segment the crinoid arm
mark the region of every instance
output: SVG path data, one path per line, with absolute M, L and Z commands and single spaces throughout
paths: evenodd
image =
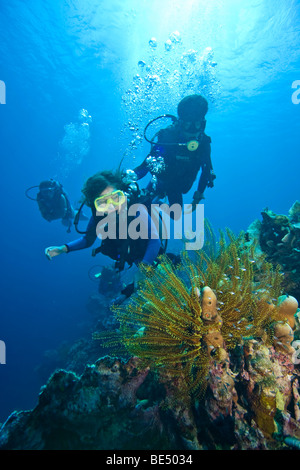
M 125 306 L 120 306 L 115 309 L 115 314 L 120 326 L 118 335 L 130 355 L 141 357 L 154 367 L 162 369 L 169 374 L 180 374 L 188 386 L 190 393 L 203 395 L 212 361 L 228 361 L 228 352 L 250 338 L 262 338 L 272 344 L 272 324 L 278 320 L 278 309 L 274 302 L 281 293 L 281 273 L 279 268 L 273 268 L 263 256 L 255 257 L 255 247 L 246 247 L 244 243 L 244 232 L 236 236 L 228 229 L 225 233 L 221 232 L 218 242 L 211 235 L 209 249 L 196 252 L 192 256 L 187 252 L 181 253 L 182 263 L 175 266 L 166 255 L 162 256 L 158 266 L 144 269 L 144 280 L 137 291 Z M 204 308 L 204 292 L 214 304 L 213 315 L 208 316 Z M 207 225 L 208 233 L 212 234 L 210 227 Z

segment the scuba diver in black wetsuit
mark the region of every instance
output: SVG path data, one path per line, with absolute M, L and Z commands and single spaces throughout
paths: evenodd
M 75 216 L 75 211 L 70 202 L 67 194 L 60 183 L 53 179 L 49 179 L 41 182 L 38 186 L 33 186 L 27 189 L 25 194 L 29 199 L 37 201 L 39 209 L 43 218 L 49 222 L 54 220 L 61 219 L 63 225 L 67 226 L 68 228 L 67 232 L 69 233 L 72 222 Z M 34 188 L 39 188 L 36 197 L 34 198 L 29 195 L 29 191 Z M 83 214 L 81 214 L 81 218 L 86 220 L 88 218 Z
M 208 110 L 208 104 L 205 98 L 200 95 L 190 95 L 181 100 L 177 107 L 178 119 L 171 115 L 165 115 L 155 119 L 146 126 L 144 134 L 147 141 L 151 143 L 151 151 L 141 165 L 132 170 L 126 170 L 132 172 L 136 180 L 143 178 L 149 171 L 153 178 L 146 189 L 155 197 L 161 198 L 167 196 L 170 206 L 175 203 L 182 205 L 183 200 L 182 195 L 187 193 L 191 188 L 200 169 L 202 170 L 197 189 L 194 194 L 192 204 L 193 209 L 204 197 L 204 191 L 206 187 L 213 187 L 215 176 L 211 161 L 211 138 L 204 133 L 206 124 L 205 116 Z M 174 122 L 168 127 L 159 131 L 151 141 L 147 138 L 146 133 L 148 126 L 154 121 L 163 117 L 169 117 Z

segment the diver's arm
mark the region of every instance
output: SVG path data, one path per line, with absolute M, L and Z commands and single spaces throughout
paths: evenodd
M 199 199 L 199 201 L 204 198 L 203 193 L 207 186 L 212 188 L 215 177 L 213 170 L 211 159 L 211 140 L 207 135 L 207 141 L 204 148 L 203 154 L 203 158 L 204 162 L 202 166 L 202 169 L 198 184 L 197 190 L 194 195 L 194 199 Z
M 87 233 L 82 237 L 72 242 L 65 244 L 61 246 L 51 246 L 45 249 L 45 253 L 46 257 L 50 260 L 54 257 L 60 255 L 60 254 L 83 249 L 88 247 L 92 245 L 97 237 L 96 228 L 96 222 L 94 218 L 95 217 L 91 217 L 87 227 Z
M 152 142 L 151 149 L 149 153 L 142 163 L 133 170 L 136 174 L 137 176 L 137 180 L 141 179 L 150 171 L 149 167 L 147 163 L 147 160 L 149 156 L 156 156 L 154 157 L 162 156 L 163 150 L 160 144 L 160 143 L 169 142 L 170 139 L 169 134 L 169 128 L 165 129 L 162 129 L 156 133 L 153 139 L 157 139 L 156 142 Z
M 197 192 L 203 195 L 204 191 L 206 188 L 209 181 L 210 170 L 209 169 L 205 163 L 202 167 L 202 170 L 197 189 Z
M 67 252 L 76 251 L 87 248 L 93 245 L 97 237 L 97 233 L 96 230 L 97 224 L 94 217 L 92 216 L 89 221 L 86 232 L 83 236 L 73 241 L 66 244 L 65 244 L 67 251 Z
M 137 179 L 138 180 L 142 179 L 149 171 L 149 169 L 147 165 L 146 158 L 140 165 L 133 170 L 136 173 Z

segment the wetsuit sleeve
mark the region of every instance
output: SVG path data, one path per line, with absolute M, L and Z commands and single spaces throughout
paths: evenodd
M 146 158 L 140 165 L 133 170 L 136 173 L 137 177 L 138 180 L 142 179 L 149 171 L 149 169 L 146 162 Z
M 150 171 L 148 166 L 147 163 L 147 159 L 150 155 L 151 156 L 159 155 L 161 151 L 161 147 L 158 145 L 160 141 L 164 141 L 165 140 L 163 136 L 164 136 L 163 130 L 161 130 L 153 137 L 156 138 L 157 136 L 157 142 L 152 144 L 150 152 L 142 163 L 142 164 L 137 167 L 133 170 L 136 174 L 138 180 L 143 178 Z
M 97 225 L 94 217 L 92 216 L 89 221 L 88 225 L 87 226 L 86 234 L 78 239 L 68 243 L 64 245 L 66 245 L 68 252 L 75 251 L 87 248 L 91 246 L 95 241 L 97 237 L 97 234 L 96 229 Z
M 207 186 L 209 181 L 211 180 L 211 173 L 213 169 L 211 159 L 211 140 L 208 136 L 208 138 L 204 148 L 203 155 L 203 161 L 201 174 L 200 176 L 197 190 L 202 194 Z

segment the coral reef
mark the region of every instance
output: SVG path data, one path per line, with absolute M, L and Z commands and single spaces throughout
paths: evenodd
M 258 243 L 257 248 L 267 255 L 267 259 L 275 265 L 280 264 L 284 272 L 284 287 L 288 293 L 300 299 L 300 202 L 297 200 L 289 210 L 287 215 L 277 214 L 267 208 L 262 211 L 262 221 L 257 220 L 252 223 L 248 229 L 247 236 L 250 244 L 253 242 Z
M 149 268 L 145 269 L 146 279 L 136 295 L 126 307 L 116 308 L 116 314 L 120 323 L 121 341 L 133 355 L 144 358 L 154 366 L 161 364 L 165 368 L 170 368 L 175 375 L 174 364 L 181 363 L 179 374 L 184 376 L 192 394 L 205 387 L 210 358 L 213 354 L 225 358 L 224 344 L 229 350 L 242 343 L 243 338 L 255 336 L 262 337 L 271 344 L 272 331 L 271 326 L 275 320 L 282 319 L 273 303 L 280 295 L 281 272 L 277 269 L 272 270 L 271 265 L 261 257 L 258 261 L 263 269 L 263 275 L 254 283 L 255 263 L 253 257 L 253 250 L 249 253 L 242 244 L 242 236 L 236 238 L 228 231 L 230 243 L 226 244 L 224 236 L 221 236 L 219 254 L 211 259 L 204 251 L 197 252 L 195 261 L 191 259 L 183 252 L 183 264 L 175 268 L 165 256 L 158 268 Z M 118 341 L 118 335 L 113 335 L 108 345 Z M 143 334 L 136 334 L 139 325 L 144 328 Z
M 0 433 L 0 449 L 60 449 L 179 450 L 226 449 L 239 450 L 258 449 L 262 450 L 300 448 L 300 411 L 299 360 L 294 339 L 300 336 L 298 301 L 292 296 L 284 294 L 285 278 L 280 267 L 273 266 L 257 245 L 243 233 L 236 237 L 228 230 L 226 235 L 221 232 L 217 247 L 207 242 L 206 250 L 191 254 L 182 253 L 182 263 L 175 265 L 166 257 L 162 257 L 157 268 L 146 267 L 138 291 L 124 304 L 114 309 L 118 329 L 110 332 L 101 330 L 93 336 L 102 340 L 101 346 L 108 346 L 119 354 L 123 347 L 124 359 L 106 356 L 85 367 L 81 375 L 61 369 L 57 370 L 41 390 L 37 406 L 32 410 L 13 413 L 2 427 Z M 81 345 L 85 352 L 82 357 L 85 362 L 89 354 L 95 354 L 94 346 L 100 343 L 94 339 L 92 348 L 85 341 L 73 349 L 78 356 Z
M 58 369 L 50 378 L 47 384 L 41 391 L 37 405 L 32 411 L 14 412 L 2 427 L 0 435 L 0 449 L 32 449 L 36 450 L 59 449 L 95 449 L 99 450 L 124 449 L 201 449 L 196 437 L 196 430 L 193 414 L 178 401 L 172 412 L 159 406 L 167 393 L 148 368 L 141 368 L 138 358 L 133 358 L 125 363 L 117 359 L 106 357 L 99 360 L 93 365 L 88 366 L 80 377 L 74 373 Z M 173 392 L 169 386 L 169 400 Z
M 282 295 L 282 273 L 278 267 L 273 268 L 264 255 L 258 255 L 254 244 L 249 248 L 244 242 L 244 233 L 236 237 L 228 230 L 229 244 L 225 243 L 225 236 L 221 233 L 218 254 L 211 257 L 203 251 L 198 252 L 193 262 L 184 252 L 182 266 L 174 267 L 166 257 L 156 269 L 146 268 L 145 273 L 147 278 L 132 301 L 125 308 L 115 309 L 120 324 L 119 337 L 130 353 L 144 359 L 144 364 L 163 371 L 174 378 L 183 377 L 186 386 L 176 391 L 181 400 L 188 396 L 193 401 L 204 400 L 206 419 L 214 429 L 219 421 L 231 423 L 231 431 L 227 430 L 232 446 L 236 442 L 238 433 L 234 431 L 237 411 L 248 419 L 257 432 L 255 448 L 267 448 L 279 445 L 274 436 L 279 432 L 279 415 L 286 414 L 295 394 L 292 384 L 297 375 L 293 361 L 295 350 L 292 345 L 297 324 L 295 317 L 298 312 L 298 302 L 294 297 Z M 118 335 L 113 334 L 106 345 L 118 345 Z M 267 441 L 262 445 L 259 436 L 260 432 Z M 289 415 L 289 420 L 293 420 L 296 415 L 294 410 L 293 415 Z M 236 448 L 246 448 L 240 441 Z

